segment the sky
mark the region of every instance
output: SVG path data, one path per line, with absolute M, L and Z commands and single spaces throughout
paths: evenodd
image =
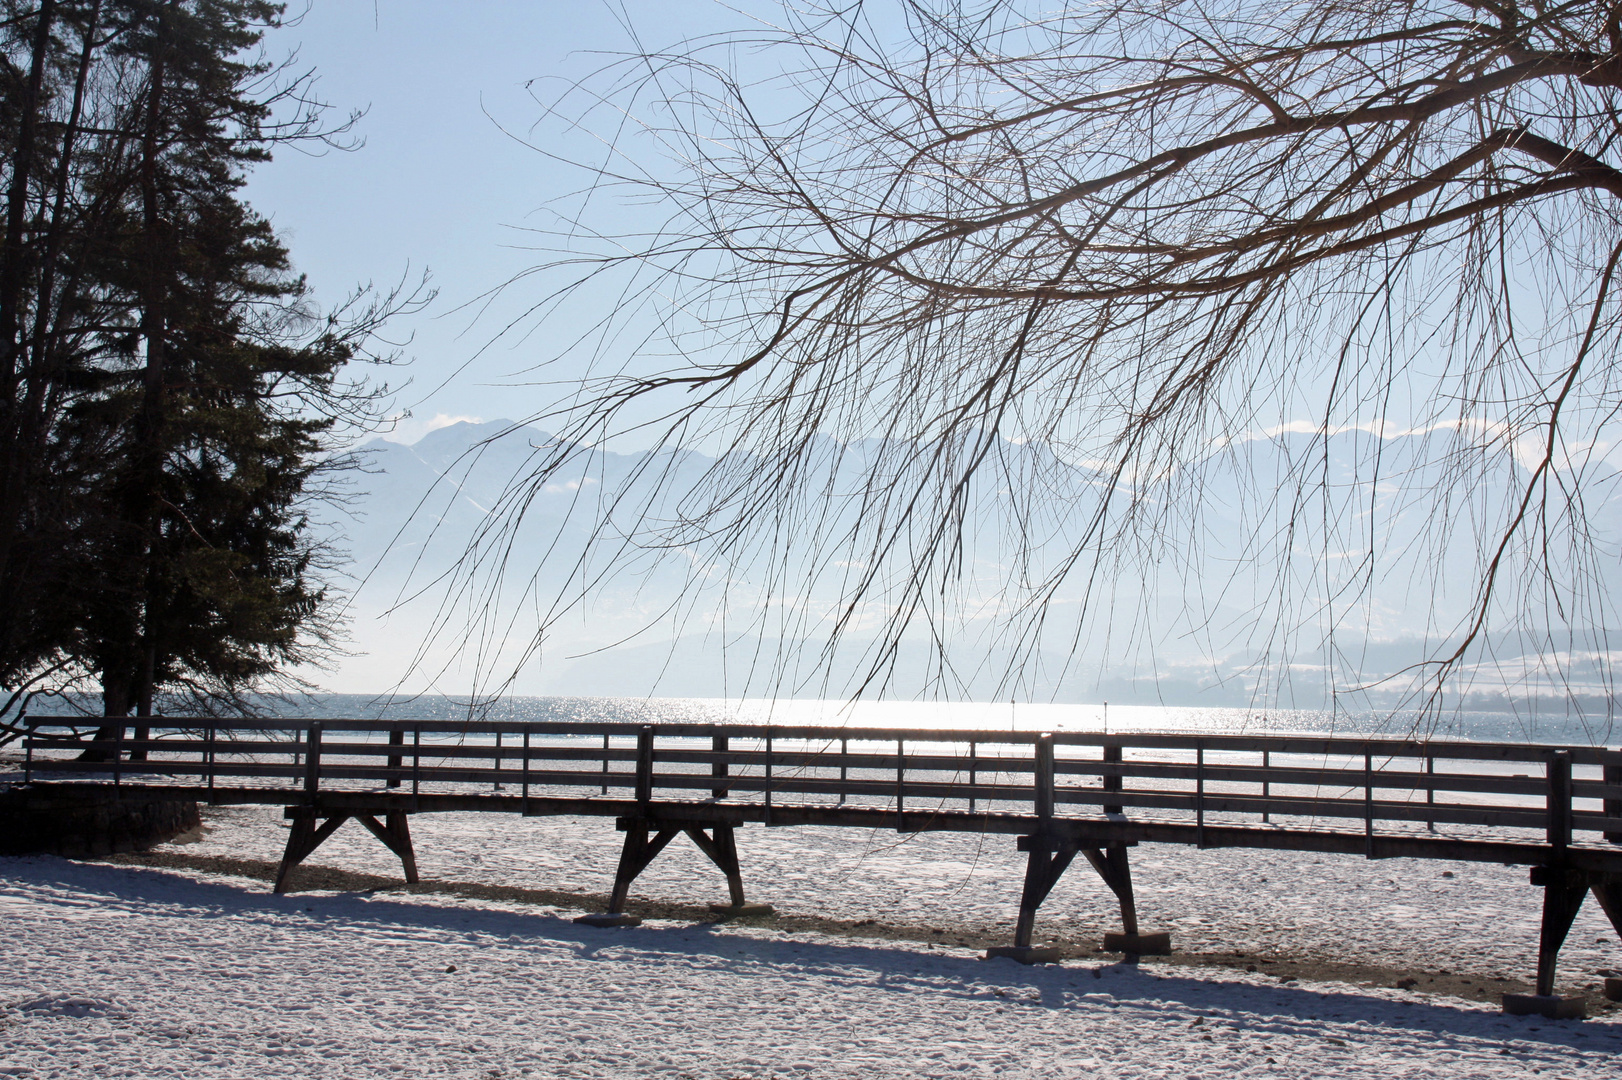
M 317 95 L 332 105 L 333 117 L 365 109 L 354 131 L 364 143 L 354 151 L 311 154 L 287 147 L 251 175 L 246 197 L 276 228 L 314 288 L 317 301 L 331 307 L 357 284 L 389 285 L 428 272 L 439 297 L 426 311 L 393 324 L 410 364 L 392 376 L 400 407 L 411 412 L 391 437 L 406 442 L 457 419 L 521 418 L 542 406 L 548 391 L 515 386 L 521 373 L 569 328 L 557 322 L 490 344 L 502 327 L 534 303 L 539 285 L 524 282 L 486 303 L 487 294 L 540 260 L 531 229 L 552 222 L 546 206 L 579 186 L 581 175 L 550 161 L 524 140 L 555 148 L 557 125 L 536 127 L 543 100 L 631 44 L 630 26 L 650 44 L 740 24 L 738 10 L 707 0 L 554 3 L 475 0 L 454 5 L 428 0 L 312 0 L 307 10 L 289 7 L 289 25 L 266 38 L 272 60 L 297 52 L 299 65 L 317 71 Z
M 531 277 L 492 297 L 491 292 L 549 257 L 535 248 L 545 240 L 535 231 L 557 223 L 549 206 L 566 206 L 586 175 L 548 158 L 540 149 L 589 158 L 601 150 L 586 136 L 569 137 L 561 120 L 544 118 L 542 103 L 639 42 L 651 49 L 711 32 L 747 28 L 753 11 L 771 19 L 771 0 L 579 0 L 573 3 L 476 0 L 452 5 L 428 0 L 306 0 L 294 0 L 286 27 L 267 36 L 266 49 L 273 60 L 297 52 L 299 66 L 315 69 L 318 92 L 339 119 L 353 109 L 366 110 L 354 129 L 360 148 L 316 155 L 285 147 L 251 174 L 247 199 L 273 222 L 324 305 L 333 306 L 358 284 L 390 285 L 428 272 L 439 296 L 427 310 L 391 326 L 411 364 L 393 375 L 400 410 L 411 412 L 390 437 L 408 443 L 455 420 L 527 419 L 557 395 L 556 387 L 537 385 L 533 365 L 606 312 L 578 304 L 502 337 L 500 332 L 543 296 L 545 284 Z M 638 211 L 622 205 L 606 216 L 599 202 L 590 219 L 613 228 Z M 547 369 L 543 379 L 566 380 L 584 370 L 566 364 Z
M 498 289 L 549 256 L 536 250 L 539 230 L 557 221 L 547 208 L 567 203 L 584 178 L 542 151 L 589 157 L 594 145 L 545 116 L 542 103 L 639 42 L 647 50 L 719 30 L 747 27 L 751 8 L 764 8 L 770 0 L 580 0 L 576 3 L 416 0 L 310 0 L 310 7 L 265 42 L 271 60 L 291 54 L 318 74 L 317 92 L 339 117 L 364 109 L 353 131 L 362 144 L 351 152 L 304 153 L 287 147 L 251 174 L 246 197 L 278 230 L 321 304 L 331 307 L 359 284 L 391 285 L 427 272 L 440 294 L 423 313 L 401 318 L 391 329 L 409 363 L 394 375 L 399 409 L 410 413 L 388 437 L 405 444 L 458 421 L 527 420 L 557 396 L 557 386 L 537 385 L 529 369 L 606 312 L 575 304 L 507 335 L 500 332 L 540 299 L 544 285 L 532 278 Z M 563 364 L 548 371 L 551 380 L 578 378 L 583 369 Z

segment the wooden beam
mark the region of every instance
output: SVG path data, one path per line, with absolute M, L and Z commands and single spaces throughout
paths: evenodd
M 638 729 L 637 736 L 635 794 L 639 806 L 645 807 L 651 802 L 653 782 L 654 731 L 652 725 L 643 725 Z
M 1556 751 L 1550 755 L 1546 765 L 1547 794 L 1546 799 L 1546 826 L 1547 842 L 1559 858 L 1571 843 L 1573 828 L 1572 805 L 1572 759 L 1569 753 Z
M 712 827 L 713 835 L 706 834 L 701 826 L 692 826 L 684 829 L 690 840 L 726 875 L 731 906 L 741 909 L 746 903 L 733 826 L 717 825 Z
M 408 814 L 401 812 L 388 812 L 385 817 L 385 823 L 379 823 L 372 814 L 355 814 L 356 819 L 400 858 L 406 883 L 415 884 L 419 879 L 408 822 Z
M 390 788 L 396 788 L 401 786 L 403 769 L 403 749 L 405 742 L 405 733 L 403 729 L 396 729 L 388 732 L 388 745 L 391 751 L 386 759 L 385 766 L 390 772 L 385 785 Z
M 1389 758 L 1539 762 L 1546 748 L 1527 744 L 1330 736 L 1189 735 L 1140 733 L 1127 735 L 1059 731 L 1054 740 L 1060 746 L 1098 747 L 1112 741 L 1142 749 L 1193 750 L 1196 739 L 1203 739 L 1208 750 L 1359 757 L 1366 753 Z M 1038 733 L 983 729 L 939 729 L 841 728 L 813 725 L 743 725 L 724 725 L 736 737 L 826 742 L 843 738 L 856 742 L 892 742 L 896 739 L 933 743 L 1023 746 L 1034 743 Z M 414 720 L 367 721 L 342 718 L 315 718 L 331 731 L 362 734 L 423 730 L 433 734 L 465 736 L 497 733 L 568 736 L 625 734 L 628 725 L 608 722 L 561 722 L 481 721 L 428 724 Z M 307 730 L 312 719 L 253 719 L 243 719 L 235 730 L 254 733 Z M 706 723 L 663 723 L 652 725 L 658 737 L 710 737 L 721 725 Z M 1569 746 L 1575 764 L 1622 764 L 1618 751 L 1592 746 Z M 163 717 L 163 728 L 199 730 L 220 720 L 207 717 Z M 41 731 L 38 739 L 51 738 L 50 733 Z
M 729 763 L 723 759 L 729 748 L 729 735 L 718 733 L 712 736 L 712 748 L 711 777 L 718 781 L 723 780 L 728 776 Z M 718 800 L 726 798 L 729 790 L 728 785 L 717 783 L 711 788 L 711 798 Z
M 1603 782 L 1607 787 L 1622 788 L 1622 763 L 1608 764 L 1603 765 Z M 1607 798 L 1602 805 L 1605 816 L 1622 820 L 1622 798 L 1611 799 Z M 1608 831 L 1604 834 L 1604 839 L 1614 844 L 1622 844 L 1622 830 Z
M 1120 793 L 1123 789 L 1123 773 L 1119 770 L 1123 760 L 1122 746 L 1117 742 L 1103 744 L 1101 755 L 1101 790 L 1106 793 Z M 1122 805 L 1105 801 L 1101 806 L 1101 811 L 1107 815 L 1120 815 L 1123 811 Z
M 1136 936 L 1139 932 L 1135 902 L 1126 847 L 1121 844 L 1105 848 L 1084 848 L 1082 852 L 1095 871 L 1116 896 L 1118 901 L 1124 934 Z
M 315 825 L 315 814 L 303 813 L 293 818 L 286 847 L 273 886 L 273 891 L 278 894 L 286 892 L 290 872 L 311 854 L 349 818 L 348 814 L 336 814 L 325 819 L 319 826 Z
M 637 813 L 634 800 L 531 795 L 527 803 L 518 795 L 478 793 L 426 793 L 417 798 L 406 792 L 336 790 L 323 786 L 318 803 L 322 813 L 442 812 L 465 811 L 611 817 Z M 1420 858 L 1528 865 L 1546 863 L 1553 855 L 1548 844 L 1505 840 L 1478 840 L 1414 832 L 1379 832 L 1374 839 L 1375 858 Z M 1277 822 L 1270 828 L 1239 823 L 1206 826 L 1206 846 L 1367 854 L 1364 834 L 1316 827 L 1281 827 Z M 1196 843 L 1194 824 L 1166 819 L 1055 816 L 1050 825 L 1057 835 L 1072 837 L 1085 846 L 1104 846 L 1119 842 Z M 1041 823 L 1029 813 L 907 810 L 901 825 L 906 832 L 954 831 L 1016 835 L 1033 832 Z M 895 829 L 897 816 L 890 808 L 779 803 L 772 809 L 772 824 Z M 703 800 L 662 799 L 647 806 L 649 817 L 695 821 L 762 822 L 766 815 L 760 803 L 740 801 L 719 805 Z M 111 786 L 102 783 L 36 782 L 17 796 L 30 808 L 68 807 L 106 798 Z M 1566 863 L 1589 870 L 1622 871 L 1622 851 L 1616 846 L 1573 842 Z M 213 800 L 220 805 L 288 805 L 288 788 L 248 787 L 216 789 Z M 125 783 L 119 790 L 120 799 L 148 801 L 200 798 L 203 788 L 193 785 Z M 1544 816 L 1540 808 L 1531 810 L 1541 825 Z
M 304 782 L 306 799 L 313 806 L 318 798 L 321 775 L 321 757 L 322 725 L 318 720 L 309 724 L 306 735 L 305 773 Z
M 1531 882 L 1544 888 L 1544 902 L 1541 922 L 1535 993 L 1543 998 L 1553 996 L 1558 954 L 1581 907 L 1589 887 L 1588 879 L 1581 871 L 1573 872 L 1562 866 L 1532 867 Z
M 1036 818 L 1043 823 L 1050 822 L 1054 816 L 1056 783 L 1054 767 L 1055 763 L 1053 737 L 1051 733 L 1043 733 L 1038 738 L 1034 747 L 1033 803 Z
M 662 828 L 650 840 L 648 822 L 643 818 L 637 818 L 625 825 L 625 839 L 609 903 L 608 914 L 613 915 L 623 914 L 631 884 L 680 830 L 672 827 Z
M 1596 900 L 1618 934 L 1622 938 L 1622 882 L 1595 880 L 1591 880 L 1590 886 Z
M 1036 913 L 1077 853 L 1079 847 L 1071 841 L 1056 841 L 1051 837 L 1038 834 L 1022 839 L 1021 849 L 1029 852 L 1015 935 L 1015 948 L 1030 948 L 1033 936 Z

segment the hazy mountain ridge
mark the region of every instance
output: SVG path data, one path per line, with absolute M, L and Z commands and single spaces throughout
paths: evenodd
M 869 638 L 855 632 L 824 666 L 822 637 L 782 633 L 791 623 L 735 618 L 725 633 L 707 617 L 726 589 L 737 611 L 804 587 L 804 606 L 833 603 L 843 574 L 823 560 L 769 566 L 744 553 L 725 564 L 636 552 L 624 567 L 609 559 L 641 514 L 667 518 L 714 460 L 688 450 L 638 455 L 578 447 L 569 469 L 542 486 L 527 477 L 555 444 L 544 430 L 497 422 L 441 427 L 411 446 L 377 440 L 346 538 L 362 585 L 353 610 L 357 656 L 331 682 L 338 689 L 373 690 L 394 684 L 424 638 L 437 626 L 440 639 L 428 649 L 430 686 L 461 692 L 478 668 L 489 674 L 523 659 L 524 622 L 510 620 L 462 634 L 481 598 L 532 609 L 589 583 L 585 598 L 523 665 L 514 693 L 707 696 L 773 693 L 836 697 L 854 691 L 872 669 Z M 909 640 L 884 668 L 890 696 L 1226 705 L 1323 704 L 1326 677 L 1340 686 L 1388 675 L 1431 655 L 1473 595 L 1474 560 L 1461 557 L 1462 541 L 1477 539 L 1462 518 L 1456 536 L 1436 537 L 1430 511 L 1448 479 L 1435 468 L 1405 461 L 1419 441 L 1386 440 L 1387 470 L 1377 479 L 1359 476 L 1343 446 L 1373 437 L 1361 432 L 1324 439 L 1288 434 L 1230 453 L 1215 453 L 1180 480 L 1200 490 L 1197 505 L 1171 508 L 1189 531 L 1167 546 L 1175 557 L 1141 563 L 1140 578 L 1111 581 L 1113 612 L 1098 604 L 1074 657 L 1060 640 L 1021 650 L 984 622 L 962 625 L 943 648 Z M 1274 562 L 1265 558 L 1284 520 L 1260 495 L 1300 485 L 1304 508 L 1347 514 L 1344 533 L 1355 539 L 1370 513 L 1394 557 L 1377 572 L 1373 592 L 1328 645 L 1283 649 L 1269 624 L 1283 618 L 1282 598 L 1298 590 L 1297 611 L 1311 608 L 1310 589 L 1339 573 L 1325 543 L 1290 546 Z M 1044 445 L 1005 444 L 1004 472 L 1054 482 L 1032 550 L 1038 563 L 1053 560 L 1100 478 L 1062 462 Z M 1009 526 L 1010 501 L 988 483 L 965 526 L 970 584 L 992 594 L 1014 569 L 1026 526 Z M 892 447 L 873 439 L 843 446 L 827 441 L 825 488 L 837 494 L 825 528 L 836 537 L 861 505 L 865 472 Z M 442 596 L 470 537 L 493 528 L 509 564 L 505 578 L 475 575 L 448 606 Z M 1584 487 L 1603 542 L 1621 536 L 1616 472 L 1598 466 Z M 1499 666 L 1536 668 L 1538 650 L 1500 634 L 1487 643 Z M 607 548 L 587 549 L 605 492 L 619 495 Z M 1608 695 L 1597 669 L 1578 660 L 1579 694 L 1597 699 Z M 1539 680 L 1504 687 L 1484 677 L 1477 694 L 1538 694 Z M 1481 519 L 1492 518 L 1491 497 L 1469 492 Z M 1393 699 L 1394 689 L 1376 687 L 1370 700 Z M 1149 595 L 1147 613 L 1122 616 Z M 682 592 L 701 598 L 680 614 Z M 1424 593 L 1407 586 L 1432 578 Z

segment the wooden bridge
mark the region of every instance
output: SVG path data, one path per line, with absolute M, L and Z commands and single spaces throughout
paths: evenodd
M 1057 955 L 1031 946 L 1037 910 L 1079 854 L 1118 898 L 1123 932 L 1106 936 L 1105 949 L 1130 953 L 1168 952 L 1169 935 L 1140 933 L 1128 857 L 1129 847 L 1147 842 L 1528 865 L 1545 898 L 1534 996 L 1506 995 L 1506 1009 L 1567 1016 L 1581 1004 L 1553 997 L 1556 955 L 1590 890 L 1622 935 L 1622 751 L 1593 747 L 1308 736 L 1060 733 L 752 725 L 185 719 L 154 718 L 145 738 L 88 742 L 60 719 L 29 718 L 22 791 L 28 805 L 41 808 L 96 797 L 283 805 L 292 826 L 275 888 L 284 891 L 291 871 L 350 818 L 362 824 L 400 857 L 408 883 L 417 877 L 408 820 L 413 813 L 462 811 L 614 817 L 625 838 L 607 912 L 583 918 L 600 926 L 634 923 L 623 911 L 635 877 L 680 833 L 690 838 L 727 877 L 731 912 L 747 911 L 735 831 L 742 825 L 883 827 L 906 833 L 941 830 L 1012 835 L 1029 858 L 1013 945 L 990 953 L 1038 963 Z

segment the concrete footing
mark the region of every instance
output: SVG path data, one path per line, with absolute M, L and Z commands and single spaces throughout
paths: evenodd
M 1169 932 L 1142 934 L 1105 933 L 1103 947 L 1105 951 L 1141 955 L 1167 955 L 1172 951 Z
M 642 919 L 636 916 L 624 914 L 595 913 L 581 916 L 574 919 L 574 923 L 600 928 L 629 927 L 641 925 Z
M 1554 1019 L 1587 1019 L 1586 1000 L 1580 997 L 1563 997 L 1555 995 L 1515 994 L 1503 994 L 1502 1007 L 1505 1014 L 1523 1016 L 1536 1015 Z
M 984 959 L 1006 958 L 1027 965 L 1060 963 L 1059 950 L 1055 948 L 1024 946 L 1007 946 L 986 949 Z
M 1604 995 L 1608 1000 L 1615 1001 L 1622 1001 L 1622 978 L 1609 977 L 1604 980 Z
M 717 904 L 709 904 L 709 911 L 718 916 L 733 918 L 762 917 L 775 915 L 775 908 L 769 904 L 759 903 L 736 905 Z

